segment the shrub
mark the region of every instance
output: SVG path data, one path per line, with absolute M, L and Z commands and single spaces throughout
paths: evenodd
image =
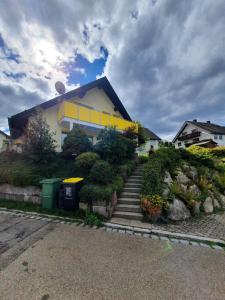
M 75 166 L 78 172 L 80 172 L 82 176 L 88 175 L 91 169 L 95 163 L 96 161 L 100 159 L 99 155 L 93 152 L 85 152 L 79 155 L 78 155 L 75 161 Z
M 132 173 L 134 169 L 136 164 L 135 163 L 133 160 L 128 160 L 130 161 L 127 161 L 123 164 L 118 167 L 118 169 L 117 173 L 123 177 L 125 179 Z
M 118 175 L 118 176 L 115 177 L 112 182 L 113 190 L 117 192 L 117 195 L 120 195 L 121 194 L 123 189 L 124 183 L 123 177 Z
M 75 126 L 68 134 L 66 138 L 64 139 L 64 143 L 62 147 L 63 151 L 63 156 L 66 158 L 71 158 L 74 156 L 72 155 L 77 156 L 82 153 L 84 152 L 91 151 L 92 149 L 92 145 L 84 131 L 78 126 Z
M 148 212 L 154 208 L 160 208 L 162 209 L 167 207 L 167 202 L 159 195 L 148 195 L 146 196 L 142 196 L 141 199 L 141 207 L 144 211 L 148 213 Z
M 91 206 L 94 201 L 102 201 L 109 202 L 113 193 L 113 187 L 110 185 L 107 186 L 101 185 L 87 184 L 83 186 L 80 192 L 80 197 L 81 201 L 83 201 L 87 203 Z
M 113 171 L 111 167 L 108 162 L 101 160 L 97 161 L 96 161 L 92 168 L 90 172 L 89 179 L 90 182 L 100 184 L 108 184 L 112 182 L 113 175 Z
M 139 163 L 143 164 L 148 162 L 148 156 L 141 155 L 137 157 L 139 158 L 138 159 Z
M 135 142 L 123 136 L 114 129 L 110 128 L 105 128 L 107 129 L 102 130 L 97 138 L 98 140 L 97 144 L 95 146 L 96 151 L 100 154 L 101 158 L 113 164 L 120 164 L 125 160 L 133 157 L 135 149 Z
M 99 227 L 102 226 L 102 216 L 101 218 L 98 214 L 86 211 L 84 221 L 85 224 L 93 226 L 94 225 Z
M 163 171 L 161 162 L 156 159 L 149 159 L 149 161 L 145 167 L 144 169 L 143 178 L 142 190 L 142 194 L 147 195 L 156 195 L 156 194 L 160 195 L 162 194 L 163 184 L 163 180 L 162 173 Z

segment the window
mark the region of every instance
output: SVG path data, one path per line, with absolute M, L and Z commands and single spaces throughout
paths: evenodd
M 214 135 L 214 139 L 217 140 L 218 136 L 217 138 L 217 135 Z
M 150 147 L 151 150 L 154 150 L 154 146 L 152 144 Z
M 180 141 L 178 144 L 179 148 L 182 144 Z
M 197 132 L 197 129 L 193 129 L 192 132 L 192 133 Z
M 64 139 L 66 138 L 67 134 L 68 133 L 62 133 L 61 136 L 61 145 L 65 144 L 64 143 Z
M 223 138 L 223 136 L 221 135 L 219 135 L 219 139 L 222 140 Z
M 195 138 L 194 137 L 193 142 L 198 142 L 199 140 L 199 138 Z

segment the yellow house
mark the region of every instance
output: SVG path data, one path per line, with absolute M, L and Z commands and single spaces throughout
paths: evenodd
M 0 130 L 0 152 L 4 151 L 5 149 L 6 151 L 7 145 L 7 144 L 9 137 L 7 134 Z
M 132 121 L 128 113 L 106 77 L 104 77 L 99 79 L 57 97 L 32 108 L 17 114 L 8 119 L 11 136 L 14 145 L 19 145 L 23 143 L 25 138 L 25 130 L 30 117 L 35 113 L 37 109 L 41 109 L 44 118 L 50 127 L 50 130 L 55 133 L 54 139 L 55 138 L 57 145 L 57 151 L 61 151 L 63 142 L 65 137 L 75 124 L 79 124 L 89 137 L 93 144 L 95 144 L 100 130 L 106 127 L 115 127 L 118 131 L 123 132 L 127 128 L 133 126 L 137 129 L 137 124 Z

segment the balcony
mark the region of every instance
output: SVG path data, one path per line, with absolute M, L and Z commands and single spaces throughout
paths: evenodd
M 80 124 L 99 128 L 110 127 L 114 127 L 119 131 L 124 131 L 128 128 L 131 127 L 135 127 L 137 133 L 138 129 L 137 123 L 133 122 L 101 112 L 90 109 L 74 103 L 64 101 L 63 104 L 62 102 L 58 111 L 58 122 L 61 123 L 64 121 L 69 121 Z
M 201 133 L 202 132 L 196 131 L 189 134 L 186 134 L 179 137 L 178 140 L 181 141 L 187 140 L 195 138 L 200 137 Z

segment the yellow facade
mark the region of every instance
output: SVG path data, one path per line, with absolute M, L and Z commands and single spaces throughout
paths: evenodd
M 76 97 L 66 100 L 61 103 L 47 109 L 43 110 L 43 117 L 49 125 L 50 129 L 54 134 L 54 138 L 56 141 L 57 147 L 57 151 L 61 151 L 62 139 L 62 134 L 69 131 L 70 128 L 65 126 L 65 120 L 69 120 L 76 123 L 87 124 L 91 126 L 108 127 L 115 127 L 119 130 L 122 131 L 129 127 L 134 126 L 137 128 L 137 124 L 124 119 L 118 111 L 115 111 L 113 104 L 102 89 L 94 88 L 86 93 L 83 98 Z M 93 138 L 93 142 L 96 142 L 96 133 L 90 133 Z M 88 129 L 87 134 L 89 135 Z

